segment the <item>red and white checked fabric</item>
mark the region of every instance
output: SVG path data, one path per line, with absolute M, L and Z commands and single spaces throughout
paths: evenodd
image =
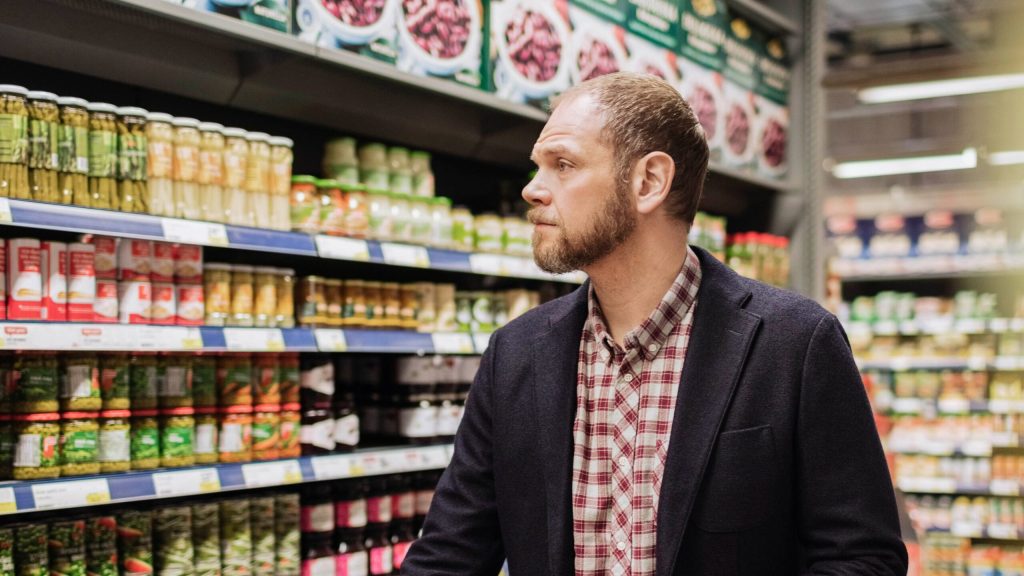
M 589 314 L 582 333 L 578 369 L 576 417 L 574 423 L 573 498 L 573 526 L 576 576 L 650 576 L 655 573 L 657 512 L 662 476 L 682 370 L 690 336 L 701 276 L 698 257 L 689 248 L 682 270 L 656 309 L 643 323 L 624 337 L 625 348 L 618 345 L 609 334 L 592 286 L 589 296 Z

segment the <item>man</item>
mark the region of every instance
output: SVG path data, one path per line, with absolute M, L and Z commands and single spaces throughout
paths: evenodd
M 474 383 L 451 463 L 439 483 L 421 538 L 412 546 L 401 571 L 407 576 L 495 574 L 507 556 L 511 576 L 696 575 L 893 575 L 906 573 L 906 550 L 901 541 L 893 491 L 864 389 L 837 319 L 807 299 L 739 277 L 699 248 L 687 248 L 687 233 L 698 206 L 708 163 L 706 139 L 690 108 L 672 87 L 652 76 L 618 73 L 583 83 L 561 97 L 532 151 L 538 172 L 522 193 L 531 206 L 535 261 L 551 273 L 583 269 L 591 279 L 574 293 L 532 311 L 494 334 Z

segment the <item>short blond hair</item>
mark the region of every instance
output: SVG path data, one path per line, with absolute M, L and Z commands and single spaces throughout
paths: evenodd
M 704 131 L 690 106 L 676 89 L 663 80 L 653 75 L 628 72 L 617 72 L 589 80 L 571 88 L 553 101 L 552 111 L 563 102 L 584 94 L 591 95 L 603 116 L 604 124 L 602 133 L 612 145 L 615 157 L 616 177 L 620 182 L 626 182 L 637 161 L 646 154 L 657 151 L 667 153 L 675 162 L 675 174 L 665 206 L 670 215 L 690 224 L 694 220 L 701 198 L 708 169 L 709 151 Z

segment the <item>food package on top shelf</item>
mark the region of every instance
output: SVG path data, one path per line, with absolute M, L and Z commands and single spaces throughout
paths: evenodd
M 291 31 L 292 2 L 295 0 L 183 0 L 183 4 L 193 4 L 202 9 L 219 14 L 225 15 L 272 29 L 287 33 Z
M 591 0 L 575 0 L 570 3 L 569 14 L 572 30 L 572 48 L 570 72 L 571 82 L 575 85 L 611 73 L 626 70 L 628 65 L 625 43 L 625 11 L 608 8 L 604 3 Z
M 946 210 L 934 210 L 925 214 L 921 220 L 921 227 L 916 239 L 914 254 L 920 258 L 935 258 L 937 262 L 945 262 L 946 258 L 958 255 L 961 250 L 961 230 L 963 226 L 962 218 Z
M 680 91 L 691 107 L 704 129 L 713 161 L 721 160 L 723 141 L 725 133 L 725 115 L 726 109 L 723 90 L 724 49 L 728 17 L 725 5 L 721 0 L 683 0 L 681 8 L 678 46 L 681 57 L 677 59 Z
M 912 242 L 905 219 L 901 214 L 884 214 L 874 218 L 874 227 L 871 233 L 868 248 L 868 254 L 871 259 L 904 258 L 912 255 Z
M 673 86 L 678 88 L 679 76 L 676 53 L 680 40 L 679 29 L 680 23 L 678 2 L 670 0 L 627 0 L 627 8 L 625 44 L 628 54 L 628 61 L 625 69 L 635 72 L 652 74 L 661 78 Z
M 790 63 L 784 41 L 781 37 L 772 36 L 762 33 L 756 33 L 757 66 L 756 70 L 757 82 L 755 101 L 757 121 L 754 142 L 755 165 L 758 172 L 768 177 L 779 178 L 785 175 L 788 169 L 789 121 L 788 99 L 790 90 L 791 76 Z
M 734 17 L 730 20 L 725 39 L 725 54 L 723 70 L 724 80 L 724 131 L 722 144 L 723 162 L 728 166 L 744 169 L 753 166 L 756 146 L 758 119 L 756 114 L 754 90 L 757 86 L 757 47 L 753 29 L 745 19 Z
M 633 72 L 652 74 L 664 80 L 674 87 L 678 87 L 678 70 L 676 53 L 659 46 L 637 35 L 626 33 L 625 38 L 625 45 L 628 55 L 626 69 Z
M 487 33 L 486 21 L 486 3 L 479 0 L 401 0 L 397 15 L 398 58 L 397 66 L 400 70 L 419 75 L 445 78 L 476 88 L 486 88 L 486 65 L 484 55 L 484 38 Z
M 554 2 L 546 0 L 490 0 L 489 17 L 490 44 L 489 55 L 489 88 L 503 98 L 515 102 L 524 103 L 547 109 L 552 98 L 569 87 L 572 62 L 572 36 L 565 0 Z
M 968 230 L 966 242 L 966 253 L 973 256 L 991 256 L 1005 254 L 1009 248 L 1009 234 L 1004 219 L 1003 211 L 996 208 L 983 208 L 976 211 L 967 224 Z
M 293 31 L 299 38 L 322 47 L 339 48 L 392 64 L 396 62 L 398 56 L 396 20 L 403 0 L 295 0 Z

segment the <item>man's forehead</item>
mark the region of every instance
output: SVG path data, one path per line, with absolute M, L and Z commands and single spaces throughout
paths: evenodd
M 596 109 L 596 103 L 589 94 L 582 94 L 563 101 L 553 112 L 543 129 L 535 145 L 538 148 L 545 144 L 559 140 L 591 136 L 600 137 L 602 122 L 601 118 Z

